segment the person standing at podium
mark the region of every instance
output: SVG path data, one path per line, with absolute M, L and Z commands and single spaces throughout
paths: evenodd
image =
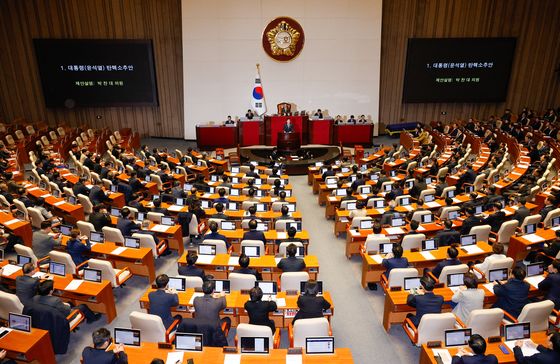
M 292 124 L 290 119 L 287 119 L 285 124 L 283 128 L 283 130 L 285 134 L 292 133 L 294 132 L 294 129 L 293 124 Z

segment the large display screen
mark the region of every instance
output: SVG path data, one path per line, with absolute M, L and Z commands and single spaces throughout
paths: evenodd
M 408 44 L 403 95 L 403 101 L 409 103 L 432 102 L 502 102 L 506 99 L 516 42 L 516 38 L 410 38 Z
M 47 107 L 102 106 L 156 106 L 158 102 L 153 52 L 151 40 L 65 39 L 34 39 L 34 43 L 44 96 Z

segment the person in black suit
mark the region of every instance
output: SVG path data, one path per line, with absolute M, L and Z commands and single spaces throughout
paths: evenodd
M 560 309 L 560 260 L 554 260 L 548 267 L 548 274 L 545 279 L 538 284 L 538 290 L 545 292 L 545 299 L 551 300 L 555 305 L 556 310 Z
M 116 227 L 120 230 L 123 236 L 131 236 L 133 232 L 133 230 L 139 230 L 140 228 L 141 227 L 132 221 L 132 217 L 130 215 L 130 210 L 126 207 L 121 210 L 121 217 L 118 219 Z
M 105 193 L 102 188 L 103 184 L 102 182 L 98 180 L 91 189 L 90 192 L 89 197 L 93 205 L 95 206 L 110 200 L 105 194 Z
M 117 178 L 116 177 L 113 181 L 113 185 L 117 185 L 117 191 L 123 194 L 125 199 L 126 204 L 132 200 L 133 190 L 128 184 L 121 181 Z
M 171 326 L 175 319 L 179 318 L 180 321 L 182 316 L 178 315 L 174 318 L 171 314 L 171 308 L 178 306 L 179 302 L 178 296 L 176 291 L 172 289 L 168 289 L 169 277 L 165 274 L 161 274 L 155 279 L 157 290 L 150 292 L 148 296 L 149 300 L 149 313 L 160 317 L 166 329 L 167 329 Z
M 248 225 L 250 230 L 244 233 L 242 240 L 259 240 L 266 244 L 266 239 L 264 233 L 264 232 L 256 230 L 257 226 L 257 220 L 253 219 L 249 221 Z
M 283 132 L 286 133 L 293 133 L 294 131 L 294 129 L 293 124 L 292 124 L 290 119 L 287 119 L 285 125 L 284 123 Z
M 228 242 L 225 236 L 219 233 L 218 232 L 218 225 L 215 221 L 211 221 L 209 225 L 209 229 L 211 232 L 203 236 L 203 241 L 209 239 L 221 240 L 225 242 L 226 243 L 226 247 L 229 249 L 230 244 Z
M 437 184 L 435 188 L 435 196 L 442 197 L 442 195 L 444 188 L 448 187 L 448 185 L 446 181 L 446 177 L 445 176 L 441 176 L 443 177 L 440 177 Z M 435 162 L 435 166 L 437 167 L 437 162 Z
M 72 187 L 72 190 L 75 196 L 79 195 L 77 194 L 82 194 L 86 196 L 89 196 L 89 189 L 85 186 L 86 178 L 84 177 L 80 177 L 78 182 Z
M 441 310 L 444 300 L 442 296 L 433 294 L 435 283 L 430 277 L 425 276 L 420 279 L 422 288 L 420 290 L 420 294 L 409 294 L 407 297 L 407 305 L 416 308 L 416 315 L 408 313 L 407 317 L 417 328 L 423 315 L 430 313 L 441 313 Z
M 319 289 L 317 281 L 313 280 L 309 280 L 305 285 L 305 292 L 298 297 L 297 306 L 298 304 L 299 310 L 295 316 L 292 323 L 299 319 L 312 318 L 318 318 L 323 317 L 323 310 L 331 309 L 331 304 L 321 296 L 317 296 Z
M 459 265 L 463 263 L 461 261 L 457 259 L 458 253 L 458 249 L 454 246 L 450 246 L 447 250 L 447 258 L 444 260 L 438 263 L 431 272 L 435 277 L 439 278 L 440 274 L 444 267 L 448 266 Z
M 464 183 L 473 184 L 476 178 L 476 173 L 473 169 L 473 168 L 472 164 L 468 163 L 466 171 L 461 175 L 457 184 L 457 189 L 461 189 Z
M 211 218 L 227 220 L 228 218 L 228 216 L 223 212 L 224 208 L 224 207 L 223 203 L 219 202 L 217 203 L 216 203 L 214 207 L 216 211 L 216 213 L 211 216 Z
M 409 192 L 410 196 L 416 199 L 420 196 L 420 194 L 423 190 L 427 189 L 427 186 L 425 182 L 421 177 L 417 176 L 415 179 L 413 187 L 411 188 Z
M 303 271 L 306 267 L 304 259 L 296 257 L 297 247 L 295 244 L 289 244 L 286 249 L 286 253 L 287 257 L 283 258 L 278 262 L 277 267 L 283 271 L 281 272 L 296 272 Z
M 523 196 L 519 198 L 518 203 L 518 208 L 514 214 L 512 218 L 513 219 L 518 221 L 520 227 L 524 219 L 531 214 L 530 210 L 525 206 L 527 201 L 525 196 Z
M 184 276 L 195 276 L 200 277 L 203 281 L 207 279 L 203 269 L 195 265 L 198 258 L 197 253 L 191 250 L 186 257 L 187 266 L 178 266 L 178 274 Z
M 83 349 L 82 356 L 83 364 L 128 364 L 128 358 L 126 353 L 125 353 L 123 344 L 116 344 L 113 350 L 108 351 L 107 349 L 112 343 L 110 331 L 105 328 L 100 328 L 92 333 L 93 347 L 87 347 Z
M 277 310 L 277 304 L 273 301 L 262 301 L 263 293 L 261 287 L 253 287 L 249 292 L 250 300 L 245 303 L 244 307 L 248 314 L 249 318 L 249 324 L 257 325 L 261 325 L 270 327 L 274 336 L 275 330 L 275 325 L 274 321 L 269 318 L 269 313 Z
M 129 182 L 129 186 L 132 188 L 133 192 L 137 192 L 143 188 L 143 186 L 140 180 L 137 176 L 137 173 L 134 171 L 133 170 L 130 174 Z
M 524 344 L 523 340 L 518 340 L 513 350 L 516 362 L 520 364 L 556 364 L 560 362 L 560 333 L 554 332 L 548 336 L 548 347 L 541 345 L 537 345 L 529 341 L 525 345 L 529 344 L 539 352 L 531 356 L 525 357 L 521 349 Z
M 486 219 L 483 220 L 483 224 L 490 225 L 492 232 L 497 233 L 504 222 L 505 222 L 506 218 L 505 212 L 501 211 L 501 203 L 493 203 L 489 205 L 490 209 L 493 213 L 489 215 Z
M 162 200 L 159 198 L 157 198 L 152 202 L 154 207 L 152 208 L 152 212 L 161 213 L 165 215 L 167 215 L 167 209 L 161 207 Z
M 345 196 L 341 198 L 341 202 L 344 201 L 352 201 L 357 200 L 357 197 L 352 195 L 354 191 L 351 187 L 347 187 L 349 188 L 346 188 L 346 196 Z
M 540 212 L 541 217 L 541 221 L 545 221 L 544 220 L 549 212 L 555 209 L 556 207 L 552 202 L 552 201 L 549 196 L 545 200 L 545 205 Z
M 452 228 L 454 223 L 450 220 L 446 219 L 443 223 L 444 223 L 444 230 L 439 231 L 435 236 L 438 242 L 439 246 L 450 246 L 454 244 L 460 244 L 460 233 Z
M 467 217 L 463 222 L 460 233 L 463 235 L 469 234 L 472 227 L 481 225 L 485 224 L 481 217 L 475 215 L 475 208 L 471 206 L 469 206 L 466 210 Z
M 250 261 L 249 257 L 242 253 L 240 256 L 238 261 L 240 268 L 233 270 L 232 273 L 247 274 L 253 275 L 255 276 L 257 281 L 263 280 L 262 279 L 262 277 L 260 273 L 255 269 L 249 268 Z
M 52 296 L 54 289 L 54 280 L 44 280 L 39 283 L 37 287 L 37 294 L 31 300 L 33 304 L 45 305 L 53 308 L 60 312 L 66 318 L 72 311 L 72 305 L 65 303 L 57 296 Z M 79 304 L 76 308 L 82 312 L 86 319 L 87 324 L 100 320 L 101 314 L 95 313 L 85 304 Z
M 100 232 L 104 226 L 111 226 L 111 218 L 107 212 L 107 207 L 102 204 L 93 206 L 93 212 L 89 218 L 89 222 L 94 225 L 95 230 Z
M 486 350 L 487 346 L 486 342 L 484 338 L 478 334 L 473 334 L 469 339 L 468 343 L 473 355 L 468 351 L 461 347 L 456 355 L 452 356 L 452 364 L 498 364 L 498 360 L 496 356 L 492 354 L 485 355 Z
M 15 286 L 16 284 L 16 295 L 24 306 L 29 304 L 37 293 L 37 288 L 40 282 L 38 278 L 32 276 L 38 271 L 32 261 L 23 265 L 22 269 L 23 275 L 16 277 Z
M 249 167 L 250 171 L 245 174 L 246 177 L 260 178 L 259 174 L 256 172 L 255 171 L 255 166 L 252 164 L 250 164 Z
M 494 287 L 494 293 L 497 299 L 496 303 L 491 308 L 500 308 L 515 317 L 519 315 L 524 306 L 529 302 L 528 297 L 530 286 L 528 283 L 524 282 L 526 276 L 526 272 L 524 268 L 516 265 L 512 270 L 510 279 L 503 285 L 498 283 Z
M 333 170 L 331 165 L 329 164 L 330 165 L 326 165 L 326 169 L 325 172 L 322 173 L 322 179 L 324 182 L 326 178 L 331 176 L 335 176 L 335 172 Z
M 391 270 L 395 268 L 408 268 L 409 263 L 407 259 L 402 257 L 403 253 L 403 249 L 401 244 L 394 244 L 392 250 L 392 256 L 388 256 L 382 260 L 382 264 L 387 270 L 383 273 L 387 279 Z

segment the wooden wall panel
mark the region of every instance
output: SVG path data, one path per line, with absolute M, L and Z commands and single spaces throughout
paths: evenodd
M 130 127 L 145 135 L 182 138 L 183 134 L 183 112 L 181 15 L 180 0 L 1 0 L 0 5 L 0 118 L 7 122 L 21 116 L 30 121 L 44 120 L 52 125 L 63 123 L 73 126 L 86 124 L 96 128 L 108 126 L 113 129 Z M 46 109 L 32 43 L 32 38 L 63 38 L 152 39 L 154 51 L 159 103 L 159 107 L 84 108 L 69 109 Z
M 525 105 L 538 110 L 560 106 L 560 37 L 560 1 L 556 0 L 386 0 L 383 4 L 380 109 L 380 120 L 387 124 L 409 121 L 429 122 L 433 120 L 451 121 L 456 118 L 483 117 L 493 114 L 501 114 L 505 108 L 512 108 L 515 112 Z M 403 104 L 402 99 L 407 40 L 414 37 L 518 37 L 506 103 L 433 103 Z M 447 111 L 447 116 L 440 115 L 441 111 Z

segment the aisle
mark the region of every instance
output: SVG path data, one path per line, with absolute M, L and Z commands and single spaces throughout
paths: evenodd
M 360 284 L 361 266 L 361 260 L 357 256 L 351 260 L 346 259 L 344 252 L 345 239 L 341 238 L 335 238 L 333 231 L 333 221 L 326 220 L 324 216 L 324 207 L 320 207 L 317 202 L 317 196 L 313 195 L 311 187 L 307 183 L 307 176 L 291 176 L 290 180 L 297 200 L 297 208 L 301 211 L 303 218 L 303 228 L 308 230 L 310 235 L 310 253 L 318 256 L 320 268 L 319 279 L 323 281 L 326 289 L 330 291 L 335 305 L 335 314 L 333 320 L 333 333 L 336 347 L 349 347 L 352 351 L 355 363 L 418 363 L 419 349 L 413 347 L 400 326 L 394 326 L 391 330 L 391 334 L 387 335 L 382 326 L 382 321 L 384 298 L 382 291 L 371 291 L 362 289 Z

